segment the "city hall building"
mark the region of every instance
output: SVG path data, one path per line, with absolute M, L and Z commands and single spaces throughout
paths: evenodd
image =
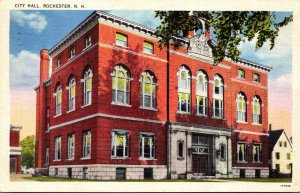
M 49 176 L 95 179 L 176 179 L 181 178 L 194 179 L 206 177 L 213 178 L 228 177 L 267 177 L 269 173 L 268 164 L 268 73 L 272 68 L 242 59 L 234 62 L 226 58 L 217 65 L 213 65 L 213 51 L 215 44 L 210 37 L 209 31 L 197 32 L 188 32 L 186 37 L 175 37 L 183 44 L 177 48 L 171 43 L 168 53 L 166 47 L 159 49 L 158 38 L 154 33 L 154 29 L 133 22 L 101 11 L 95 11 L 49 50 L 43 49 L 40 53 L 40 77 L 39 84 L 35 89 L 37 94 L 36 115 L 36 168 L 49 168 Z

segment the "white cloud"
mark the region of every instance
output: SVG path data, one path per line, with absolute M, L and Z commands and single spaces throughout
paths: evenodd
M 251 42 L 247 41 L 245 43 L 240 43 L 239 47 L 242 51 L 242 52 L 248 56 L 255 55 L 258 59 L 262 60 L 277 59 L 282 58 L 291 57 L 292 49 L 292 25 L 290 22 L 290 24 L 280 29 L 279 33 L 275 40 L 275 45 L 271 51 L 269 41 L 264 43 L 264 45 L 255 52 L 255 44 L 257 39 L 255 37 Z
M 10 86 L 12 89 L 17 88 L 27 88 L 32 89 L 38 83 L 39 73 L 39 63 L 40 59 L 39 55 L 36 54 L 26 50 L 23 50 L 16 55 L 10 54 Z
M 16 22 L 19 26 L 24 27 L 22 26 L 27 26 L 30 28 L 39 32 L 43 31 L 46 27 L 47 26 L 47 22 L 46 17 L 39 12 L 37 12 L 25 13 L 24 11 L 20 11 L 18 10 L 16 11 L 12 11 L 11 14 L 11 19 Z

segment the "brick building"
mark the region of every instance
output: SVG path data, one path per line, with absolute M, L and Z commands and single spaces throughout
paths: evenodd
M 226 59 L 216 66 L 213 65 L 213 52 L 214 44 L 208 32 L 189 32 L 187 37 L 176 37 L 183 43 L 179 49 L 170 44 L 169 61 L 166 48 L 159 49 L 158 37 L 154 35 L 154 30 L 142 25 L 109 14 L 105 12 L 95 11 L 53 47 L 49 50 L 40 50 L 40 83 L 35 89 L 37 94 L 36 168 L 49 167 L 49 175 L 54 176 L 96 179 L 131 179 L 198 178 L 203 176 L 224 177 L 268 177 L 268 99 L 267 76 L 272 68 L 241 59 L 237 62 Z
M 21 155 L 20 138 L 20 131 L 22 127 L 18 126 L 10 125 L 10 173 L 15 173 L 19 174 L 20 173 L 21 165 L 20 167 L 21 159 Z

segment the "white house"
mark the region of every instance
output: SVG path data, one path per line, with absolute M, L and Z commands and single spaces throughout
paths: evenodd
M 283 129 L 279 130 L 277 130 L 269 131 L 270 137 L 270 147 L 269 145 L 270 151 L 271 165 L 271 169 L 275 169 L 277 170 L 279 174 L 292 174 L 292 144 L 288 137 Z

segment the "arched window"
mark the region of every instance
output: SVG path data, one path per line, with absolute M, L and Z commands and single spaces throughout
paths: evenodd
M 240 93 L 239 93 L 236 98 L 236 121 L 240 122 L 244 122 L 248 121 L 246 119 L 247 112 L 246 105 L 246 98 L 244 94 Z
M 252 110 L 253 108 L 253 117 L 252 115 L 253 119 L 253 123 L 256 124 L 260 124 L 262 123 L 261 108 L 262 110 L 261 105 L 262 107 L 261 103 L 260 98 L 256 96 L 253 99 L 252 106 L 253 106 Z
M 62 94 L 62 90 L 60 85 L 59 84 L 56 88 L 55 97 L 55 115 L 59 115 L 61 114 L 61 110 Z
M 148 72 L 143 72 L 140 77 L 140 105 L 141 107 L 152 108 L 154 109 L 156 106 L 156 78 Z
M 202 115 L 206 116 L 207 114 L 208 99 L 207 98 L 207 76 L 203 71 L 199 71 L 197 74 L 197 87 L 196 92 L 197 98 L 196 96 L 197 104 L 197 113 L 198 115 Z
M 83 106 L 90 105 L 92 100 L 92 77 L 93 75 L 91 69 L 89 69 L 89 68 L 85 70 L 84 75 L 84 79 L 82 80 L 83 84 Z
M 130 76 L 128 71 L 120 65 L 119 65 L 115 67 L 111 75 L 112 77 L 112 99 L 113 103 L 124 104 L 129 104 L 129 100 L 130 84 Z
M 68 89 L 68 111 L 74 110 L 75 108 L 75 94 L 76 96 L 75 80 L 73 76 L 69 81 L 67 89 Z
M 223 80 L 219 75 L 215 75 L 214 80 L 214 87 L 213 104 L 213 112 L 214 117 L 219 118 L 223 118 Z
M 178 78 L 178 112 L 183 113 L 189 113 L 191 112 L 190 107 L 190 81 L 191 77 L 190 72 L 185 66 L 181 66 L 177 74 Z

